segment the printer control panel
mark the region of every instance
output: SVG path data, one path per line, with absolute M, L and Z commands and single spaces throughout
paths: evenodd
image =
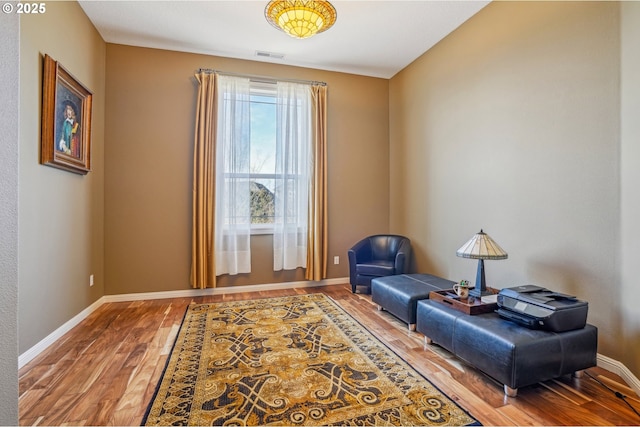
M 543 318 L 552 315 L 553 311 L 536 305 L 520 301 L 508 300 L 504 305 L 510 308 L 514 311 L 530 315 L 536 317 Z M 513 307 L 509 307 L 512 303 Z

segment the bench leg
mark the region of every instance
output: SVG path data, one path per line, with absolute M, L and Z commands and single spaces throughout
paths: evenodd
M 584 370 L 579 370 L 574 372 L 573 372 L 572 376 L 575 378 L 582 378 L 584 375 Z
M 424 345 L 425 349 L 428 345 L 434 344 L 433 343 L 432 339 L 428 338 L 430 337 L 424 336 Z
M 518 390 L 516 387 L 515 389 L 510 387 L 506 385 L 504 385 L 504 393 L 509 397 L 516 397 L 517 395 Z
M 412 324 L 408 324 L 408 330 L 412 332 L 416 330 L 416 324 L 414 323 Z

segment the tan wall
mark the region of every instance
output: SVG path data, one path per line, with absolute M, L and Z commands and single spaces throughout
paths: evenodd
M 104 292 L 103 267 L 103 211 L 105 71 L 105 44 L 78 4 L 74 2 L 46 2 L 46 13 L 38 15 L 23 15 L 20 24 L 20 160 L 19 183 L 19 303 L 18 311 L 19 345 L 21 354 L 97 300 Z M 92 149 L 92 171 L 86 177 L 39 164 L 40 142 L 42 67 L 44 54 L 49 54 L 93 92 Z M 89 274 L 95 275 L 95 286 L 89 287 Z
M 340 256 L 341 265 L 330 264 L 329 278 L 348 276 L 346 252 L 355 241 L 367 234 L 388 231 L 389 216 L 388 113 L 388 80 L 263 63 L 192 54 L 107 44 L 107 83 L 105 205 L 105 242 L 106 294 L 117 294 L 189 289 L 192 164 L 196 86 L 193 74 L 201 67 L 262 76 L 325 81 L 329 89 L 328 105 L 329 231 L 329 257 Z M 303 280 L 302 271 L 272 272 L 271 236 L 253 236 L 252 241 L 252 273 L 235 276 L 221 276 L 219 287 Z
M 488 285 L 501 288 L 530 282 L 579 296 L 590 303 L 588 320 L 599 328 L 599 352 L 637 369 L 639 350 L 636 337 L 627 347 L 619 345 L 627 314 L 621 311 L 619 262 L 620 168 L 620 4 L 607 2 L 493 2 L 390 81 L 391 230 L 409 235 L 414 243 L 417 270 L 441 274 L 454 280 L 467 279 L 475 282 L 476 261 L 455 257 L 456 250 L 482 228 L 510 254 L 507 260 L 485 262 Z M 628 145 L 637 144 L 637 133 L 629 136 Z

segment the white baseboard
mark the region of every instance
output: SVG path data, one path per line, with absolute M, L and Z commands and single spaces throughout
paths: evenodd
M 348 278 L 337 278 L 318 281 L 304 281 L 230 287 L 199 289 L 192 289 L 173 291 L 113 295 L 104 296 L 92 304 L 18 357 L 18 369 L 24 366 L 96 310 L 104 303 L 188 297 L 247 292 L 326 286 L 336 285 L 348 283 Z M 597 366 L 620 376 L 636 393 L 640 396 L 640 381 L 623 363 L 598 353 L 597 358 Z
M 173 291 L 111 295 L 104 296 L 104 302 L 120 302 L 144 300 L 172 298 L 177 298 L 212 295 L 263 291 L 298 288 L 302 288 L 326 286 L 345 284 L 349 282 L 349 278 L 337 278 L 333 279 L 327 279 L 320 281 L 307 281 L 287 282 L 268 284 L 252 285 L 248 285 L 232 287 L 208 288 L 204 289 L 192 289 Z
M 189 297 L 246 292 L 263 291 L 284 289 L 328 286 L 348 283 L 350 279 L 344 278 L 327 279 L 320 281 L 308 281 L 286 282 L 269 284 L 200 289 L 192 289 L 173 291 L 109 295 L 103 296 L 50 334 L 28 350 L 21 354 L 18 359 L 18 370 L 24 366 L 36 357 L 57 340 L 61 338 L 74 327 L 96 310 L 104 303 L 173 298 Z
M 105 302 L 103 297 L 92 304 L 83 310 L 77 315 L 65 323 L 42 340 L 19 356 L 18 361 L 18 369 L 22 368 L 25 365 L 32 360 L 57 340 L 63 336 L 101 306 Z
M 618 361 L 603 355 L 599 354 L 597 356 L 597 366 L 609 371 L 618 375 L 634 390 L 636 394 L 640 396 L 640 381 L 625 365 Z

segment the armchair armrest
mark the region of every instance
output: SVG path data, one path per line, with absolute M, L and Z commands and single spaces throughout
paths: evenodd
M 370 259 L 372 255 L 371 253 L 371 249 L 368 238 L 365 238 L 355 244 L 352 248 L 348 250 L 348 254 L 350 277 L 350 281 L 352 284 L 356 284 L 356 263 L 360 260 Z
M 396 274 L 402 274 L 407 273 L 410 261 L 411 250 L 410 239 L 404 239 L 401 244 L 395 257 L 395 266 L 394 266 Z

